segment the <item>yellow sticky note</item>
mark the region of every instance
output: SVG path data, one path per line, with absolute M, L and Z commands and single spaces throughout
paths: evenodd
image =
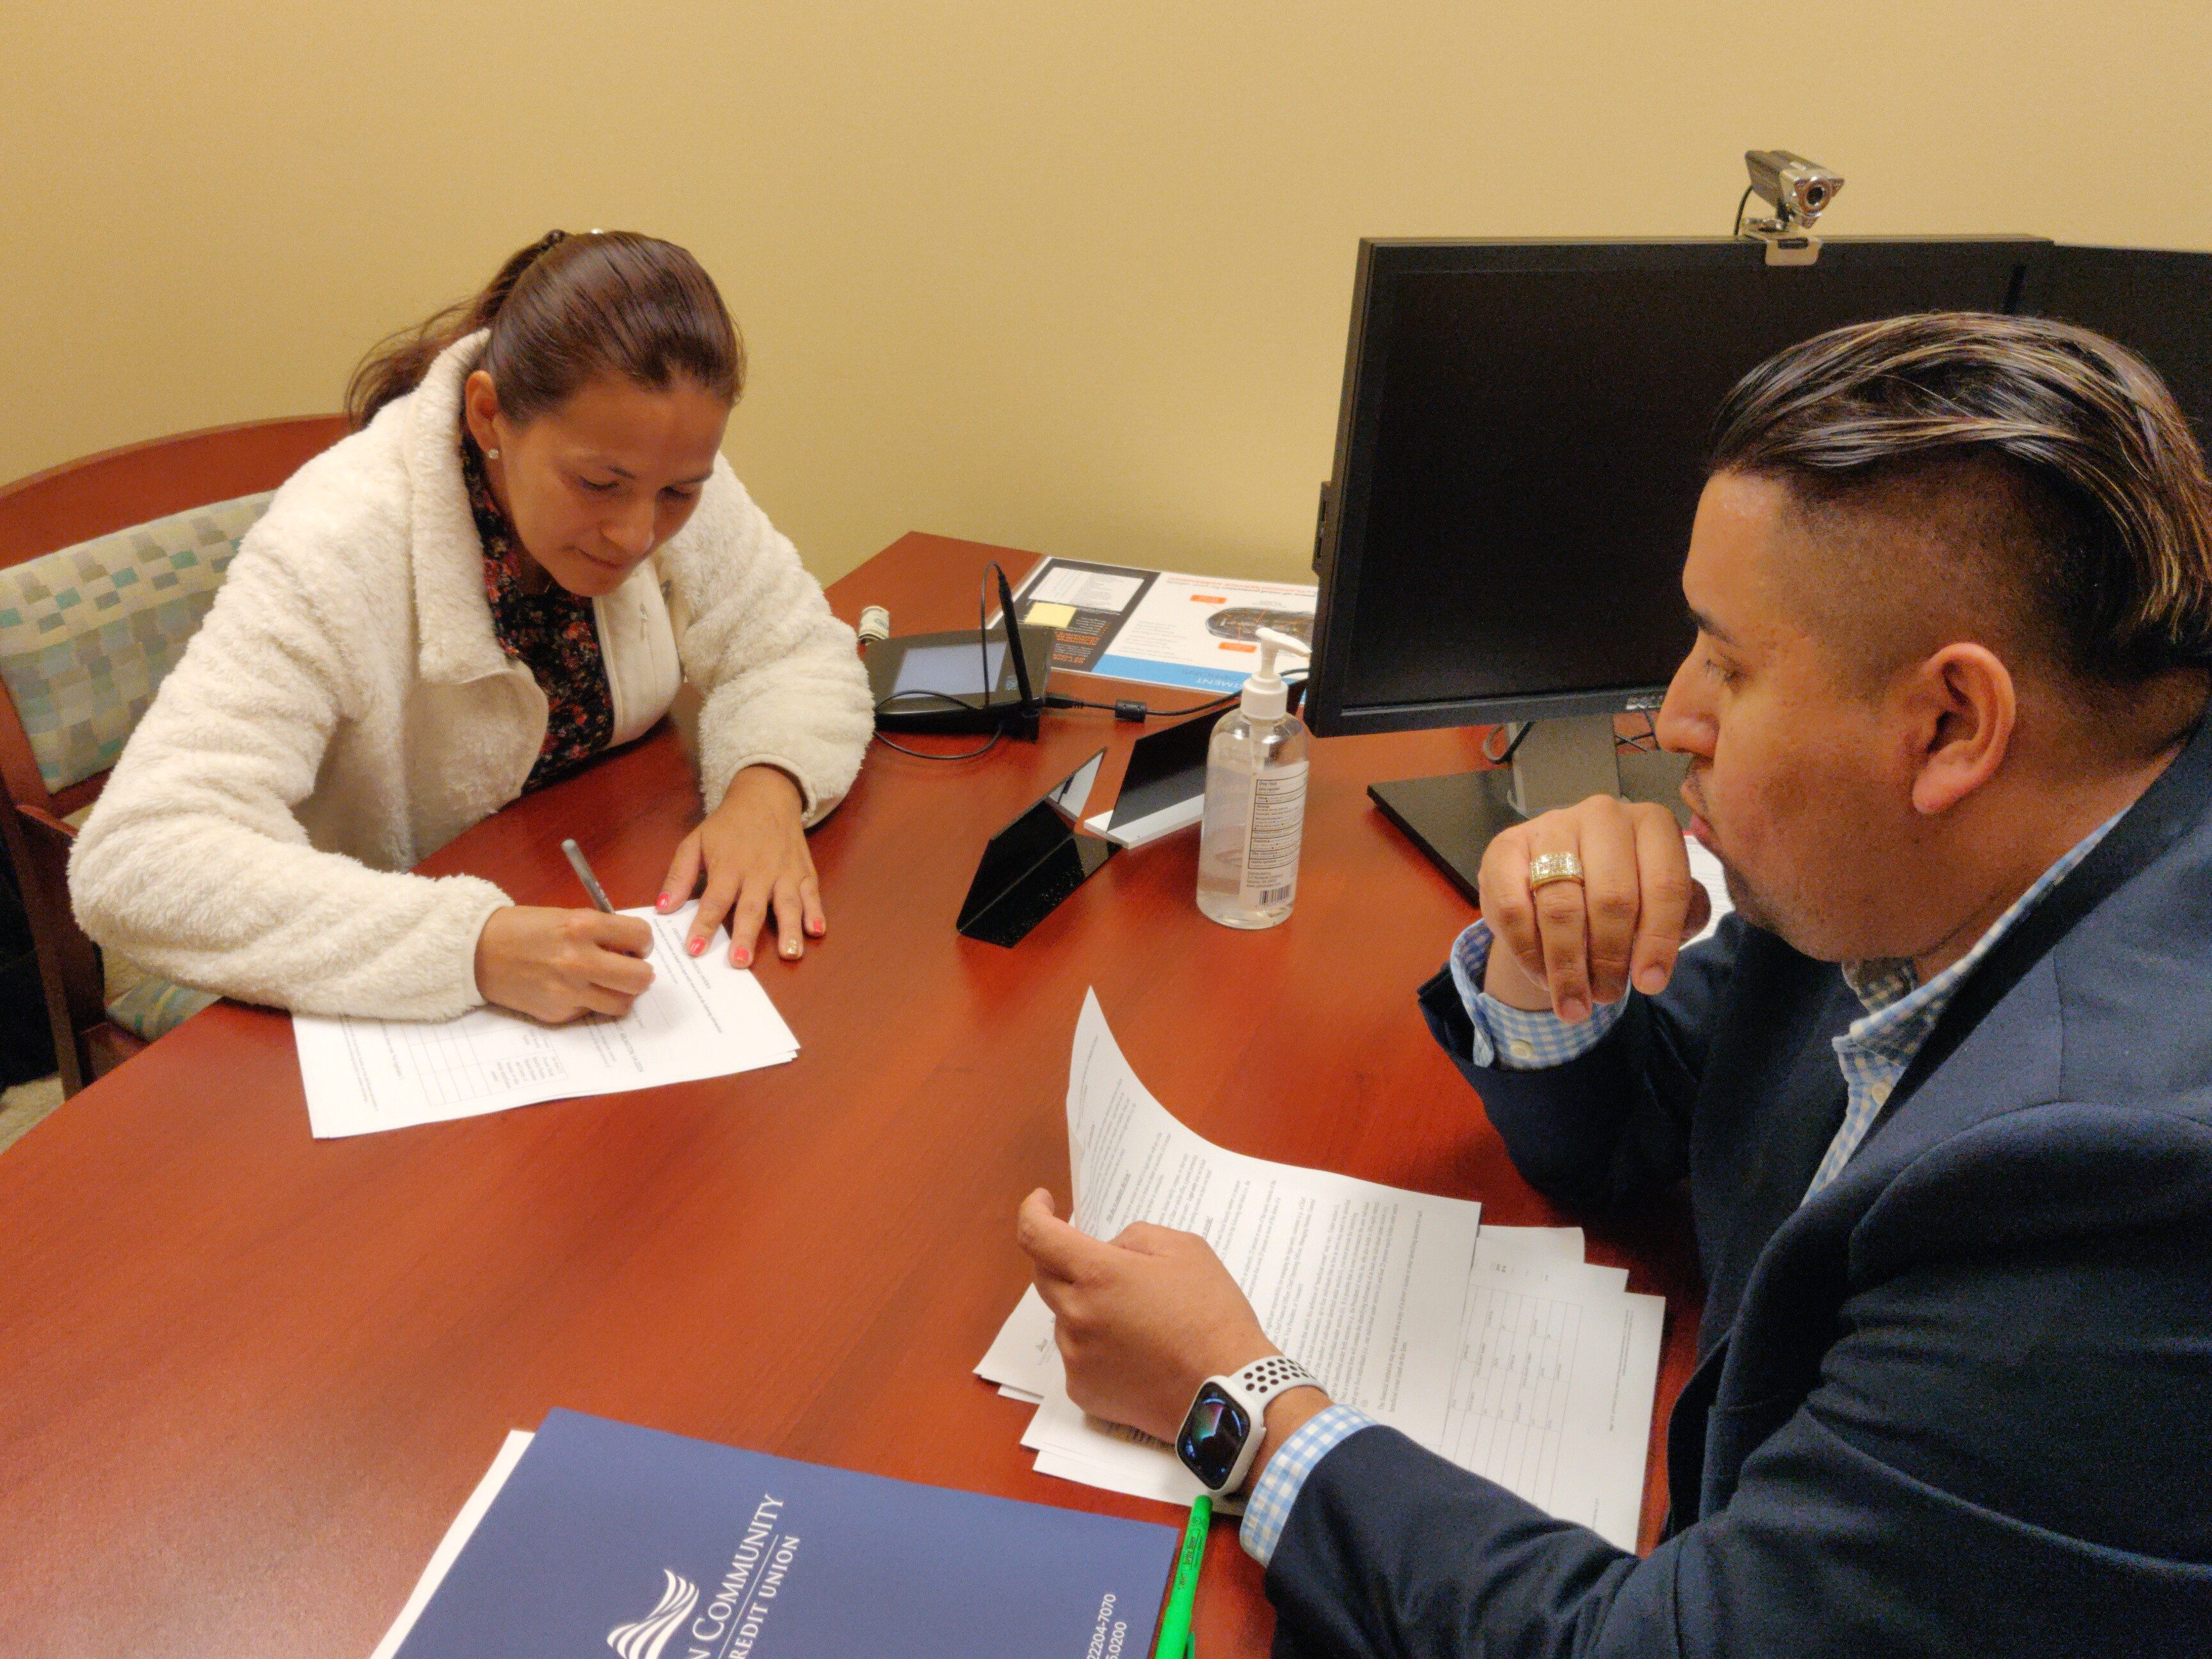
M 1073 622 L 1076 613 L 1074 607 L 1065 604 L 1038 602 L 1031 605 L 1024 618 L 1024 625 L 1060 629 Z

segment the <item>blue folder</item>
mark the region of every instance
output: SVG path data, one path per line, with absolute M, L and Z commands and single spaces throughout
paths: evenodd
M 852 1656 L 943 1652 L 975 1659 L 1144 1659 L 1180 1539 L 1173 1528 L 836 1470 L 557 1410 L 550 1413 L 398 1650 L 402 1659 L 519 1659 L 611 1653 L 621 1659 L 852 1659 Z

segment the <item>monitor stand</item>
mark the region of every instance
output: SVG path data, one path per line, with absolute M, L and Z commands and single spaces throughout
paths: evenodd
M 1483 854 L 1495 835 L 1539 813 L 1603 793 L 1668 805 L 1686 827 L 1687 811 L 1678 793 L 1688 763 L 1681 755 L 1619 751 L 1613 715 L 1599 715 L 1534 721 L 1516 744 L 1510 767 L 1374 784 L 1367 791 L 1382 811 L 1439 866 L 1469 901 L 1479 904 L 1478 876 Z

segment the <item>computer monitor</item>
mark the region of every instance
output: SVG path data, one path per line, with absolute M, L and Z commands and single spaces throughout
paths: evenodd
M 1483 846 L 1507 823 L 1601 789 L 1675 805 L 1680 764 L 1667 757 L 1616 753 L 1614 717 L 1656 708 L 1693 636 L 1679 584 L 1716 408 L 1740 376 L 1784 347 L 1850 322 L 1927 310 L 2046 311 L 2097 326 L 2113 319 L 2131 266 L 2106 250 L 2056 249 L 2040 238 L 1828 239 L 1813 265 L 1770 266 L 1759 243 L 1726 239 L 1668 241 L 1363 241 L 1336 453 L 1316 549 L 1321 589 L 1305 715 L 1319 736 L 1514 722 L 1516 747 L 1511 769 L 1376 786 L 1370 793 L 1472 896 Z M 2155 365 L 2187 357 L 2199 389 L 2212 392 L 2212 331 L 2203 326 L 2203 269 L 2174 266 L 2165 276 L 2201 296 L 2191 309 L 2138 305 L 2137 332 Z
M 2032 263 L 2028 282 L 2018 308 L 2023 313 L 2073 322 L 2111 338 L 2142 356 L 2161 377 L 2190 420 L 2200 445 L 2212 447 L 2212 253 L 2134 248 L 2059 246 L 2049 246 Z

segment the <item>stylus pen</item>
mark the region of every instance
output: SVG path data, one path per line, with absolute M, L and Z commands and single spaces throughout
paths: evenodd
M 578 843 L 571 837 L 562 842 L 562 849 L 595 908 L 602 913 L 613 915 L 614 909 L 588 864 Z
M 1161 1623 L 1154 1652 L 1157 1659 L 1184 1659 L 1192 1644 L 1191 1624 L 1194 1598 L 1212 1516 L 1212 1498 L 1203 1492 L 1194 1499 L 1179 1553 L 1176 1571 Z

